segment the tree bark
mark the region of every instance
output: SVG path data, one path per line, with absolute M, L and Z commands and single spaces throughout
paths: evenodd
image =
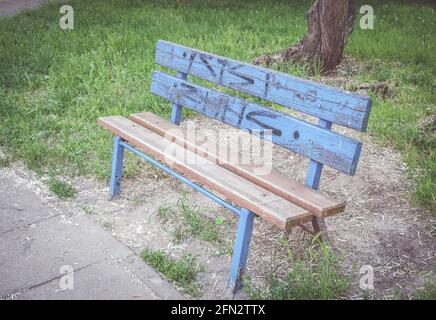
M 291 47 L 274 54 L 262 56 L 254 60 L 255 64 L 265 63 L 269 65 L 274 62 L 280 62 L 287 61 L 308 63 L 315 68 L 319 68 L 323 73 L 333 70 L 341 61 L 348 36 L 353 31 L 355 18 L 355 0 L 317 0 L 312 6 L 307 14 L 308 31 L 305 37 L 300 41 Z

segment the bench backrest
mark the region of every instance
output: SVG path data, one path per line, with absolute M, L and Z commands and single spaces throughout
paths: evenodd
M 177 77 L 160 72 L 153 72 L 150 92 L 172 101 L 174 108 L 186 107 L 235 127 L 249 131 L 270 129 L 272 134 L 272 142 L 311 159 L 311 165 L 306 183 L 316 190 L 323 163 L 349 175 L 354 175 L 360 154 L 361 142 L 330 130 L 332 123 L 334 123 L 365 132 L 372 103 L 370 98 L 341 90 L 314 82 L 301 79 L 279 72 L 241 62 L 160 40 L 157 44 L 155 60 L 157 64 L 178 71 Z M 206 88 L 186 80 L 189 74 L 201 79 L 257 97 L 319 118 L 320 122 L 316 125 L 260 105 L 210 88 Z

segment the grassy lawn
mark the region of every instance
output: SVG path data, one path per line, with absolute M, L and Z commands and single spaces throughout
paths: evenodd
M 154 46 L 160 38 L 248 62 L 260 54 L 285 48 L 302 37 L 306 28 L 305 13 L 313 1 L 144 1 L 134 0 L 88 1 L 69 1 L 75 12 L 75 28 L 72 32 L 59 29 L 59 5 L 51 5 L 10 18 L 0 18 L 0 145 L 5 148 L 13 159 L 22 159 L 31 169 L 44 174 L 89 174 L 106 179 L 110 172 L 111 142 L 109 133 L 99 129 L 95 120 L 102 115 L 119 114 L 127 116 L 131 113 L 146 110 L 167 117 L 171 106 L 149 93 L 150 73 L 158 67 L 154 65 Z M 414 198 L 420 204 L 436 209 L 434 190 L 436 164 L 434 130 L 436 43 L 435 6 L 414 5 L 407 1 L 372 1 L 366 0 L 365 4 L 373 4 L 376 16 L 375 30 L 361 30 L 357 27 L 350 40 L 346 52 L 368 66 L 356 79 L 363 82 L 390 80 L 394 86 L 395 96 L 384 100 L 376 98 L 369 126 L 370 134 L 382 143 L 393 146 L 403 152 L 411 175 L 418 182 Z M 127 174 L 133 174 L 138 167 L 134 162 L 127 170 Z M 292 71 L 304 77 L 304 70 Z

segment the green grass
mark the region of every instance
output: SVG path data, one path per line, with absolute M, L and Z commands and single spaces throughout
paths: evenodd
M 413 299 L 418 300 L 436 300 L 436 282 L 430 282 L 430 281 L 425 283 L 424 288 L 417 291 L 414 296 Z
M 111 142 L 109 133 L 97 127 L 96 120 L 99 116 L 118 114 L 126 116 L 131 113 L 146 110 L 165 117 L 169 115 L 171 105 L 149 93 L 150 73 L 158 67 L 153 63 L 155 43 L 160 38 L 248 62 L 263 53 L 279 50 L 297 41 L 304 35 L 306 27 L 305 13 L 313 1 L 233 1 L 189 0 L 181 1 L 95 0 L 91 5 L 85 0 L 69 1 L 75 13 L 75 30 L 65 31 L 59 28 L 59 4 L 53 4 L 9 18 L 0 18 L 0 143 L 14 160 L 21 158 L 30 169 L 41 173 L 93 175 L 106 180 L 110 172 Z M 369 125 L 369 132 L 383 144 L 391 145 L 404 153 L 410 174 L 417 182 L 414 200 L 435 210 L 434 188 L 436 170 L 432 129 L 420 131 L 419 124 L 425 117 L 434 117 L 435 95 L 436 32 L 434 6 L 410 4 L 406 1 L 368 1 L 358 3 L 373 5 L 376 17 L 374 30 L 355 30 L 346 48 L 346 53 L 373 67 L 357 77 L 368 81 L 389 80 L 395 83 L 396 97 L 386 100 L 376 99 Z M 131 175 L 136 174 L 141 166 L 128 155 L 125 173 Z M 299 66 L 275 66 L 298 76 L 307 76 L 305 69 Z
M 342 274 L 338 265 L 338 260 L 335 254 L 326 246 L 321 244 L 320 249 L 309 249 L 306 256 L 302 258 L 295 257 L 289 253 L 289 261 L 291 268 L 286 275 L 279 277 L 274 274 L 271 275 L 266 290 L 255 285 L 247 278 L 246 283 L 245 290 L 251 299 L 293 300 L 336 299 L 343 298 L 350 283 L 350 279 Z
M 8 157 L 4 157 L 0 156 L 0 168 L 8 167 L 10 165 L 11 161 Z
M 96 214 L 93 209 L 87 206 L 83 207 L 82 210 L 83 210 L 85 214 L 89 215 Z
M 185 193 L 183 193 L 175 206 L 165 207 L 166 206 L 159 207 L 157 213 L 160 219 L 163 223 L 167 223 L 170 219 L 175 223 L 176 227 L 172 232 L 173 239 L 177 244 L 191 237 L 214 244 L 218 246 L 218 253 L 231 253 L 231 246 L 223 238 L 220 233 L 221 225 L 217 225 L 213 220 L 190 206 Z
M 196 277 L 198 273 L 203 271 L 203 267 L 198 265 L 195 258 L 189 255 L 184 255 L 179 259 L 172 259 L 161 251 L 156 251 L 148 249 L 145 249 L 141 255 L 145 262 L 161 273 L 167 278 L 175 283 L 183 289 L 185 293 L 187 293 L 194 297 L 198 297 L 201 293 L 200 288 L 196 281 Z
M 404 155 L 403 159 L 407 166 L 410 177 L 415 180 L 417 184 L 413 199 L 418 204 L 426 206 L 436 213 L 435 185 L 436 179 L 436 121 L 435 96 L 432 87 L 434 79 L 434 69 L 423 70 L 416 66 L 402 65 L 395 63 L 376 61 L 367 67 L 364 73 L 360 74 L 357 78 L 361 82 L 378 81 L 389 81 L 394 91 L 392 98 L 384 99 L 374 95 L 374 106 L 371 113 L 370 134 L 378 141 L 385 145 L 392 146 L 398 150 L 402 151 Z
M 62 199 L 70 199 L 75 197 L 77 193 L 76 189 L 71 185 L 68 183 L 55 178 L 51 178 L 48 183 L 49 189 L 52 192 Z
M 107 222 L 109 221 L 103 223 L 103 228 L 108 231 L 113 231 L 114 226 L 113 222 Z
M 431 278 L 426 278 L 424 284 L 424 286 L 411 293 L 406 291 L 403 289 L 398 289 L 395 291 L 394 300 L 436 300 L 436 282 L 434 276 L 429 277 Z

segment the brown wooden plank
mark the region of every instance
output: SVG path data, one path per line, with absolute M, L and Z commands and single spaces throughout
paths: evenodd
M 232 163 L 221 158 L 215 153 L 213 153 L 214 148 L 208 144 L 207 140 L 199 145 L 194 141 L 187 140 L 186 129 L 180 127 L 152 113 L 142 112 L 130 116 L 130 119 L 139 124 L 189 149 L 208 158 L 210 160 L 219 164 L 227 169 L 268 190 L 310 211 L 315 215 L 319 217 L 326 217 L 344 211 L 345 207 L 345 202 L 338 201 L 303 185 L 293 181 L 273 170 L 272 172 L 266 175 L 259 175 L 254 172 L 253 167 Z
M 121 116 L 100 117 L 97 122 L 103 127 L 109 130 L 114 134 L 119 136 L 144 152 L 167 164 L 174 169 L 182 173 L 197 183 L 203 185 L 220 194 L 226 199 L 237 206 L 246 208 L 283 229 L 288 229 L 311 216 L 310 212 L 245 179 L 230 171 L 202 157 L 202 163 L 189 163 L 179 156 L 185 154 L 189 160 L 198 155 L 190 151 L 146 128 L 132 121 Z

